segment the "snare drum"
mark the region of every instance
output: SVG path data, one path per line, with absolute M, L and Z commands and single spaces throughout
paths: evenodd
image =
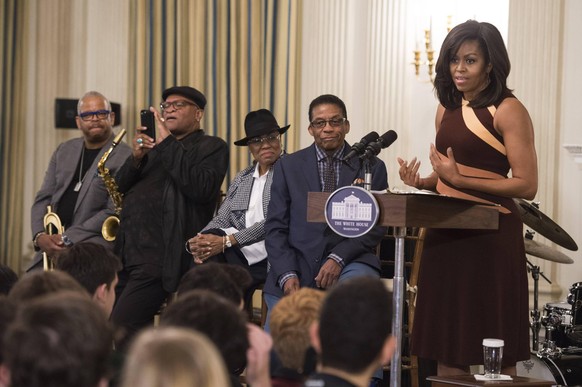
M 555 342 L 557 346 L 562 348 L 569 347 L 571 343 L 568 334 L 571 330 L 572 326 L 572 306 L 568 303 L 557 302 L 555 303 L 547 303 L 544 308 L 545 315 L 545 319 L 550 319 L 558 321 L 554 324 L 550 324 L 553 330 L 549 338 Z M 546 325 L 546 334 L 549 328 Z
M 578 386 L 582 385 L 582 355 L 562 355 L 561 359 L 540 358 L 533 354 L 531 358 L 525 361 L 521 361 L 516 364 L 517 376 L 546 380 L 555 382 L 560 386 Z

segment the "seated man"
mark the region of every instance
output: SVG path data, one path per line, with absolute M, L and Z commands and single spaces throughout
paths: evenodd
M 56 260 L 56 269 L 63 271 L 69 274 L 81 284 L 104 311 L 107 318 L 110 315 L 115 301 L 115 290 L 118 280 L 117 272 L 122 269 L 121 261 L 114 254 L 104 247 L 98 244 L 90 242 L 83 242 L 74 245 L 70 248 L 62 253 Z
M 253 292 L 259 285 L 264 283 L 267 275 L 267 267 L 264 224 L 270 197 L 271 186 L 273 179 L 273 166 L 282 154 L 280 135 L 287 131 L 290 125 L 280 127 L 272 113 L 264 108 L 247 114 L 245 124 L 246 137 L 233 143 L 238 146 L 248 146 L 254 160 L 252 165 L 237 174 L 230 184 L 225 198 L 216 216 L 199 234 L 188 241 L 188 248 L 192 253 L 195 262 L 201 264 L 209 259 L 219 262 L 226 262 L 243 266 L 250 272 L 253 281 L 245 295 L 245 303 L 249 304 Z
M 351 150 L 344 138 L 350 129 L 345 103 L 335 95 L 322 95 L 312 101 L 309 108 L 309 133 L 314 137 L 314 143 L 308 147 L 282 158 L 275 166 L 271 196 L 265 227 L 266 233 L 266 247 L 270 267 L 264 288 L 265 300 L 269 310 L 265 327 L 268 331 L 270 312 L 279 299 L 304 287 L 330 288 L 338 281 L 357 276 L 380 277 L 380 262 L 374 251 L 386 231 L 385 227 L 377 226 L 365 235 L 355 238 L 348 238 L 337 235 L 324 223 L 307 222 L 307 199 L 309 191 L 320 191 L 333 192 L 336 187 L 348 186 L 364 180 L 364 169 L 361 160 L 354 158 L 344 162 L 344 158 Z M 372 167 L 372 190 L 382 190 L 388 188 L 386 166 L 377 156 L 370 160 Z
M 65 291 L 61 291 L 20 305 L 15 317 L 6 330 L 4 344 L 2 351 L 4 362 L 0 367 L 0 385 L 10 386 L 45 387 L 103 387 L 108 385 L 107 371 L 109 359 L 112 349 L 113 334 L 106 318 L 98 306 L 93 303 L 88 296 Z
M 330 291 L 324 302 L 321 312 L 319 323 L 314 323 L 310 330 L 312 344 L 320 356 L 320 365 L 319 372 L 310 376 L 305 384 L 306 387 L 344 386 L 368 386 L 372 376 L 378 368 L 389 363 L 395 349 L 396 341 L 391 334 L 392 310 L 392 297 L 381 280 L 360 277 L 344 281 Z

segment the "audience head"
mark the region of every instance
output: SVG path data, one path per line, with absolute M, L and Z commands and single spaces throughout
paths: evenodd
M 117 256 L 112 253 L 103 246 L 92 242 L 81 242 L 74 245 L 60 254 L 56 261 L 55 268 L 69 274 L 76 280 L 91 294 L 93 298 L 105 311 L 107 316 L 111 313 L 115 300 L 115 289 L 118 279 L 117 274 L 122 268 L 121 262 Z
M 242 267 L 235 265 L 223 263 L 207 262 L 202 265 L 197 265 L 184 274 L 180 282 L 178 289 L 178 297 L 191 290 L 202 289 L 214 292 L 234 303 L 238 307 L 242 308 L 244 291 L 248 288 L 252 280 L 250 274 Z
M 53 271 L 36 271 L 25 274 L 12 288 L 8 296 L 12 301 L 18 304 L 27 301 L 35 299 L 48 294 L 63 290 L 68 290 L 85 295 L 89 293 L 73 278 L 69 274 L 56 270 Z
M 377 368 L 382 364 L 386 364 L 391 359 L 395 344 L 394 339 L 391 335 L 392 309 L 392 297 L 381 280 L 368 277 L 360 277 L 339 282 L 327 295 L 322 307 L 319 324 L 314 324 L 311 329 L 312 342 L 320 355 L 321 366 L 342 370 L 354 374 Z
M 109 358 L 112 347 L 112 333 L 107 320 L 98 306 L 87 297 L 70 291 L 61 291 L 28 302 L 20 306 L 13 321 L 7 328 L 3 350 L 4 364 L 11 386 L 44 387 L 94 387 L 106 384 Z
M 6 331 L 8 326 L 13 320 L 15 316 L 16 312 L 16 304 L 14 303 L 4 295 L 0 293 L 0 364 L 3 364 L 3 359 L 2 354 L 4 346 L 4 334 Z M 0 386 L 2 386 L 1 380 L 0 376 Z
M 151 328 L 140 333 L 132 344 L 125 362 L 122 379 L 122 387 L 205 387 L 226 386 L 230 384 L 227 372 L 222 357 L 213 343 L 204 335 L 191 329 L 172 327 L 160 327 L 156 329 Z
M 274 307 L 271 314 L 270 325 L 270 332 L 273 339 L 273 346 L 284 367 L 296 370 L 301 374 L 305 371 L 306 352 L 311 347 L 309 331 L 312 324 L 319 320 L 320 310 L 325 296 L 324 292 L 311 288 L 301 288 L 300 290 L 282 298 Z M 312 368 L 309 364 L 307 368 Z
M 115 114 L 112 110 L 109 100 L 100 93 L 95 91 L 89 91 L 78 100 L 76 122 L 77 126 L 83 133 L 85 140 L 85 145 L 89 147 L 98 147 L 102 146 L 108 141 L 112 134 L 112 129 L 114 122 Z
M 208 336 L 221 353 L 229 373 L 234 374 L 240 373 L 244 369 L 246 362 L 246 352 L 249 346 L 246 323 L 246 315 L 230 301 L 211 291 L 205 290 L 191 290 L 181 295 L 167 307 L 161 317 L 160 326 L 174 326 L 194 329 Z
M 310 103 L 309 110 L 309 118 L 310 124 L 308 128 L 309 133 L 314 137 L 314 141 L 316 145 L 328 154 L 332 154 L 343 146 L 346 134 L 350 131 L 350 125 L 347 119 L 347 113 L 345 104 L 341 99 L 334 95 L 326 94 L 316 98 Z
M 4 264 L 0 264 L 0 294 L 7 295 L 14 284 L 17 282 L 18 278 L 17 274 L 8 266 Z

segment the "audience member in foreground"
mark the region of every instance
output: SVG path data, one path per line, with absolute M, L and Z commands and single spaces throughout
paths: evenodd
M 89 296 L 88 292 L 73 278 L 67 273 L 57 270 L 52 271 L 35 271 L 25 274 L 12 288 L 8 296 L 11 301 L 18 305 L 58 291 L 67 290 Z
M 59 256 L 56 260 L 56 269 L 63 271 L 69 274 L 83 286 L 89 293 L 97 304 L 103 308 L 107 318 L 110 315 L 115 301 L 115 288 L 118 281 L 117 272 L 122 269 L 121 261 L 111 251 L 100 245 L 92 242 L 83 242 L 74 245 L 63 252 Z
M 178 296 L 192 290 L 203 289 L 213 291 L 231 301 L 238 307 L 242 309 L 244 303 L 243 297 L 244 292 L 250 284 L 252 280 L 250 275 L 247 270 L 237 265 L 227 263 L 223 264 L 216 262 L 207 262 L 203 265 L 197 265 L 184 274 L 180 281 L 178 288 Z
M 223 359 L 214 344 L 204 335 L 191 329 L 172 327 L 163 327 L 155 329 L 150 328 L 140 333 L 130 347 L 127 359 L 124 367 L 121 387 L 205 387 L 228 386 L 230 382 Z
M 349 386 L 365 387 L 369 385 L 372 376 L 378 368 L 389 363 L 396 346 L 395 338 L 391 334 L 392 310 L 392 297 L 381 280 L 361 277 L 340 282 L 327 296 L 322 307 L 319 323 L 314 323 L 310 329 L 312 344 L 320 356 L 318 373 L 311 375 L 304 386 L 310 387 L 341 386 Z
M 271 337 L 253 324 L 247 323 L 246 315 L 235 305 L 230 301 L 209 290 L 192 290 L 180 295 L 178 299 L 169 305 L 161 316 L 160 326 L 173 326 L 194 329 L 208 336 L 220 351 L 230 376 L 232 386 L 240 386 L 239 376 L 247 365 L 247 382 L 255 387 L 270 386 L 268 353 L 271 347 Z M 250 355 L 251 362 L 246 358 Z
M 102 311 L 89 297 L 68 291 L 61 291 L 31 301 L 20 306 L 12 323 L 8 326 L 2 351 L 4 362 L 0 367 L 0 384 L 11 387 L 106 387 L 108 383 L 108 362 L 112 349 L 113 335 L 107 320 Z
M 309 330 L 311 325 L 319 320 L 320 311 L 326 292 L 310 288 L 302 288 L 289 296 L 284 297 L 274 307 L 271 316 L 270 332 L 273 340 L 274 355 L 272 359 L 271 371 L 273 387 L 289 387 L 302 386 L 306 377 L 315 370 L 316 356 L 311 346 Z

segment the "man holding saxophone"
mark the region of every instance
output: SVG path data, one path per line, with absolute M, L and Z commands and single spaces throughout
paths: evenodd
M 97 91 L 89 91 L 80 98 L 77 108 L 76 124 L 84 136 L 61 143 L 52 156 L 42 185 L 36 196 L 31 209 L 31 225 L 34 245 L 37 252 L 28 271 L 42 268 L 42 252 L 49 257 L 56 256 L 69 245 L 84 241 L 96 242 L 112 250 L 113 245 L 102 237 L 102 225 L 106 218 L 114 213 L 114 207 L 102 178 L 97 174 L 97 166 L 103 154 L 111 148 L 114 140 L 113 125 L 114 117 L 109 100 Z M 122 142 L 109 155 L 107 165 L 112 174 L 119 168 L 131 153 L 131 149 Z M 45 217 L 49 205 L 63 228 L 50 236 L 46 229 Z

